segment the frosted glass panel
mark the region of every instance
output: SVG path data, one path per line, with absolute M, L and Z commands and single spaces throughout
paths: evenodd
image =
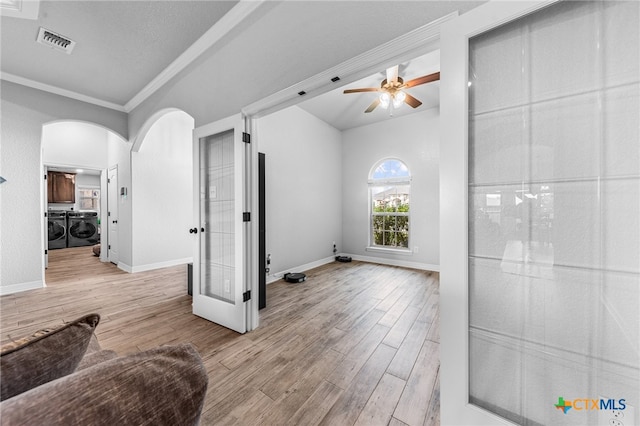
M 519 424 L 588 425 L 610 424 L 606 410 L 558 410 L 555 406 L 561 396 L 564 400 L 609 398 L 622 399 L 635 410 L 635 424 L 640 424 L 640 59 L 640 2 L 561 2 L 469 40 L 469 245 L 469 401 Z
M 204 225 L 200 240 L 201 244 L 201 294 L 235 304 L 235 274 L 234 185 L 234 132 L 230 131 L 214 135 L 201 139 L 200 144 L 200 190 L 201 194 L 200 207 Z
M 602 19 L 598 2 L 575 2 L 564 2 L 525 20 L 528 27 L 523 29 L 523 39 L 527 44 L 527 50 L 524 54 L 530 58 L 528 69 L 523 73 L 531 82 L 531 101 L 553 99 L 600 89 L 600 69 L 601 57 L 598 46 L 599 29 Z
M 637 83 L 640 72 L 640 52 L 637 37 L 640 8 L 636 0 L 625 2 L 604 2 L 601 6 L 603 7 L 601 31 L 606 35 L 602 41 L 604 60 L 604 76 L 606 86 L 611 87 L 624 84 Z
M 529 114 L 521 108 L 513 108 L 506 110 L 501 110 L 475 115 L 469 125 L 469 132 L 474 135 L 477 149 L 470 153 L 470 181 L 474 183 L 484 183 L 521 182 L 527 170 L 527 135 L 525 119 Z
M 581 95 L 553 99 L 534 104 L 531 109 L 531 156 L 534 161 L 531 162 L 531 178 L 535 180 L 593 177 L 597 176 L 599 172 L 599 165 L 598 144 L 600 139 L 599 106 L 599 93 L 589 93 Z
M 624 176 L 637 174 L 640 161 L 640 84 L 636 83 L 604 90 L 604 109 L 606 113 L 604 119 L 604 128 L 607 142 L 604 147 L 603 157 L 604 165 L 603 173 L 607 176 Z M 640 69 L 636 74 L 640 73 Z
M 500 34 L 496 33 L 494 39 L 479 38 L 475 40 L 474 48 L 470 53 L 470 68 L 469 73 L 471 81 L 480 83 L 469 94 L 469 100 L 470 108 L 477 113 L 485 113 L 516 106 L 521 102 L 521 95 L 525 89 L 525 83 L 520 72 L 523 66 L 524 58 L 521 51 L 521 28 L 512 25 L 503 29 Z

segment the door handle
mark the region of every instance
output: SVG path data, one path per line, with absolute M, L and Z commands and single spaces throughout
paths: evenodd
M 201 227 L 200 232 L 204 233 L 205 231 L 204 227 Z
M 193 234 L 198 232 L 197 228 L 191 228 L 190 230 L 189 228 L 189 233 L 192 233 Z
M 118 221 L 117 220 L 113 220 L 112 222 L 113 224 L 117 224 Z

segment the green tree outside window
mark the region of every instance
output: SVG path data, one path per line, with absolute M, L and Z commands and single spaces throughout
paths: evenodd
M 369 179 L 371 214 L 371 246 L 380 247 L 409 249 L 410 207 L 410 176 L 409 171 L 405 164 L 399 160 L 393 159 L 386 159 L 379 163 L 373 171 Z

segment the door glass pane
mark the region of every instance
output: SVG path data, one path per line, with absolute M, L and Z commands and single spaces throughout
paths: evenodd
M 235 304 L 235 224 L 234 217 L 235 213 L 234 178 L 234 130 L 225 132 L 200 139 L 200 211 L 201 223 L 204 230 L 200 235 L 201 253 L 200 260 L 201 281 L 200 279 L 201 294 Z
M 469 40 L 469 260 L 469 401 L 519 424 L 587 425 L 616 424 L 611 411 L 599 408 L 624 399 L 626 407 L 634 407 L 636 425 L 640 414 L 640 229 L 640 19 L 640 3 L 611 1 L 561 2 Z

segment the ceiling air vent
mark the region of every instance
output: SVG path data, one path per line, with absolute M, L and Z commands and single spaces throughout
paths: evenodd
M 76 42 L 71 40 L 68 38 L 59 34 L 41 27 L 40 27 L 37 39 L 37 42 L 50 47 L 57 50 L 70 54 L 75 46 Z

